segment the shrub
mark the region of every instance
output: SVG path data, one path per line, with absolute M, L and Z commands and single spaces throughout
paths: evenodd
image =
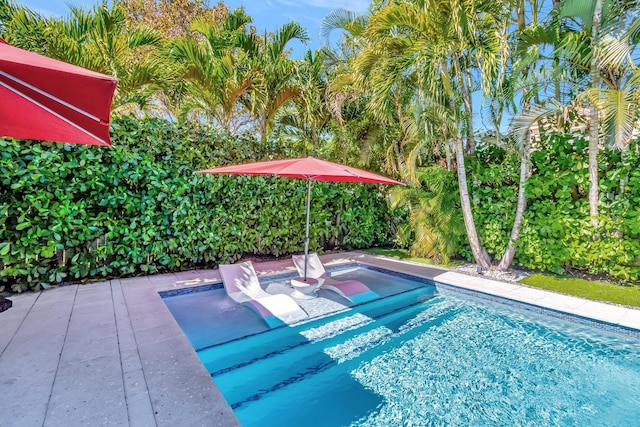
M 246 254 L 279 256 L 303 249 L 305 184 L 298 180 L 258 177 L 215 176 L 194 174 L 195 170 L 228 163 L 239 163 L 272 158 L 294 157 L 298 154 L 272 142 L 261 142 L 249 137 L 230 137 L 205 128 L 153 119 L 120 118 L 112 124 L 113 147 L 106 148 L 0 139 L 0 178 L 3 188 L 0 198 L 0 289 L 7 287 L 16 292 L 43 287 L 59 282 L 180 270 L 234 261 Z M 377 186 L 314 183 L 312 192 L 311 249 L 336 247 L 359 248 L 386 243 L 390 231 L 384 195 Z
M 532 175 L 527 184 L 528 204 L 514 263 L 528 268 L 559 273 L 575 268 L 594 274 L 606 274 L 625 280 L 639 280 L 640 274 L 640 163 L 636 142 L 624 153 L 607 149 L 601 151 L 599 158 L 600 215 L 598 228 L 594 229 L 589 219 L 588 190 L 589 185 L 587 143 L 584 139 L 570 135 L 552 134 L 540 144 L 532 154 Z M 472 175 L 470 189 L 478 232 L 487 251 L 494 257 L 502 256 L 513 222 L 517 194 L 518 164 L 504 151 L 498 156 L 494 147 L 491 161 L 487 162 L 487 154 L 480 152 L 471 162 Z

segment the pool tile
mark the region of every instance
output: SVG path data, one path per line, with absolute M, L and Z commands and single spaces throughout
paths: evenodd
M 453 272 L 448 272 L 434 276 L 434 280 L 454 286 L 467 289 L 483 292 L 494 295 L 501 295 L 521 289 L 522 286 L 480 278 Z

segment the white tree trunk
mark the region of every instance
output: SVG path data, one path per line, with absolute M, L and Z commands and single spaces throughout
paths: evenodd
M 524 139 L 521 160 L 519 185 L 516 212 L 509 240 L 502 258 L 497 268 L 498 271 L 506 271 L 510 266 L 515 256 L 516 250 L 516 245 L 519 239 L 521 227 L 527 204 L 525 185 L 530 173 L 530 149 L 531 137 L 529 132 L 527 132 Z M 525 11 L 526 5 L 526 1 L 520 1 L 518 5 L 517 18 L 518 29 L 522 31 L 526 28 L 526 15 Z M 523 104 L 523 111 L 528 112 L 530 108 L 529 101 L 525 100 Z M 529 88 L 524 88 L 524 99 L 528 99 Z M 528 72 L 528 67 L 523 70 L 525 76 Z M 542 126 L 541 122 L 538 126 Z
M 591 103 L 589 122 L 589 144 L 588 148 L 589 170 L 589 201 L 591 221 L 594 227 L 597 227 L 598 223 L 597 217 L 599 213 L 598 211 L 599 191 L 598 166 L 597 157 L 599 149 L 598 139 L 599 120 L 597 107 Z M 591 87 L 595 89 L 600 86 L 599 66 L 597 50 L 598 38 L 602 16 L 603 0 L 597 0 L 596 2 L 592 24 L 592 38 L 591 42 L 592 58 L 590 66 Z
M 471 206 L 467 185 L 463 143 L 461 137 L 456 137 L 456 154 L 459 189 L 464 221 L 469 242 L 475 260 L 478 265 L 484 269 L 490 269 L 491 265 L 490 260 L 486 252 L 482 247 L 478 236 L 473 216 Z
M 521 162 L 519 187 L 516 212 L 513 226 L 508 244 L 504 254 L 497 268 L 498 271 L 504 271 L 508 270 L 514 258 L 516 251 L 516 245 L 519 239 L 522 224 L 527 204 L 527 200 L 525 188 L 527 180 L 530 174 L 530 135 L 528 132 L 525 138 Z

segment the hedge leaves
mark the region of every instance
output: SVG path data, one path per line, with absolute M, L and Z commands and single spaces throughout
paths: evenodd
M 105 148 L 0 139 L 0 286 L 18 292 L 60 282 L 181 270 L 202 266 L 214 267 L 220 262 L 234 262 L 246 254 L 280 256 L 303 249 L 305 183 L 298 180 L 258 177 L 215 176 L 194 174 L 195 170 L 221 165 L 277 158 L 297 157 L 299 153 L 289 152 L 284 144 L 257 141 L 250 137 L 229 137 L 210 130 L 155 119 L 143 120 L 122 117 L 112 124 L 113 147 Z M 378 186 L 313 183 L 310 248 L 333 247 L 360 248 L 388 242 L 389 225 L 385 199 Z

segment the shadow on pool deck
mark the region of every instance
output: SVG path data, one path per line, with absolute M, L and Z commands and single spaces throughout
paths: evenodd
M 211 283 L 220 279 L 216 270 L 196 270 L 172 274 L 114 280 L 87 285 L 66 286 L 39 293 L 28 293 L 12 297 L 14 307 L 0 314 L 0 393 L 3 408 L 0 426 L 77 426 L 81 425 L 184 426 L 239 426 L 238 421 L 159 295 L 159 291 Z M 370 254 L 351 252 L 322 256 L 324 263 L 359 261 L 424 277 L 437 277 L 438 281 L 530 303 L 550 306 L 559 310 L 590 312 L 597 319 L 640 329 L 640 311 L 563 296 L 529 288 L 465 276 L 434 267 L 394 260 Z M 289 260 L 254 264 L 259 275 L 293 270 L 293 263 Z

